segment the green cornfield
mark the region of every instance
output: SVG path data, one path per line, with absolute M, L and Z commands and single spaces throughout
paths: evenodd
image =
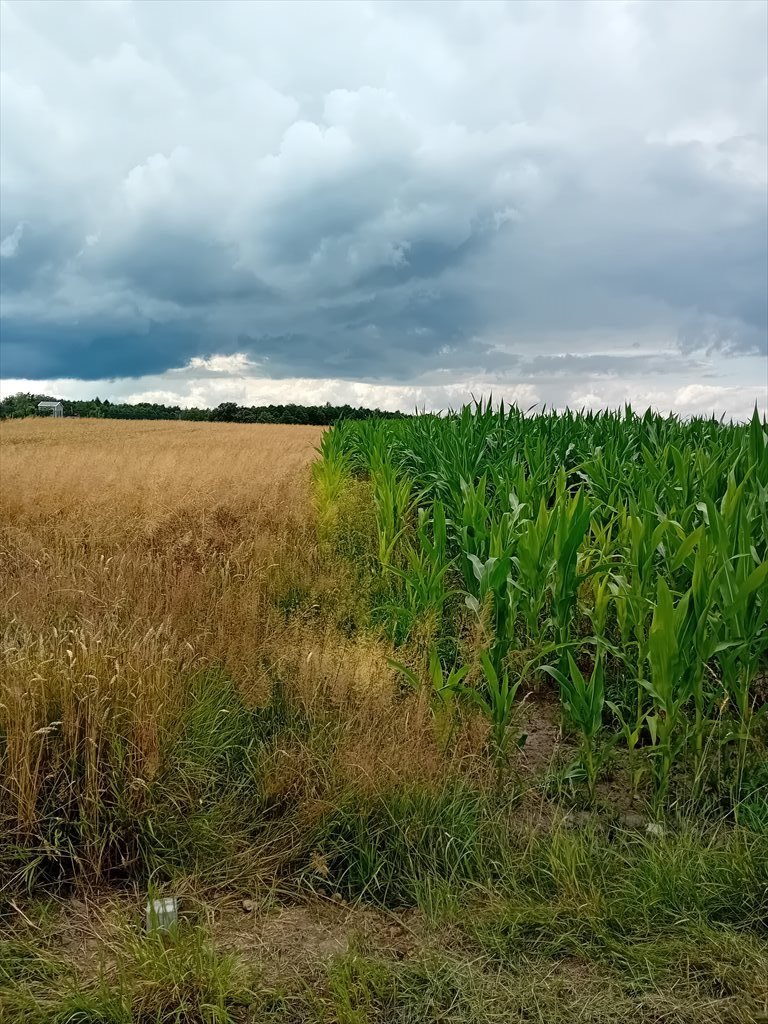
M 480 707 L 489 719 L 490 752 L 503 764 L 521 690 L 552 684 L 560 694 L 564 726 L 576 739 L 577 755 L 570 778 L 592 798 L 607 757 L 624 759 L 634 788 L 641 787 L 659 809 L 683 790 L 693 796 L 717 789 L 737 816 L 747 776 L 762 778 L 768 642 L 768 429 L 756 410 L 748 425 L 635 412 L 543 412 L 533 415 L 483 402 L 447 415 L 422 414 L 409 419 L 341 423 L 324 435 L 316 476 L 326 514 L 338 504 L 355 480 L 367 481 L 377 538 L 360 569 L 375 580 L 372 620 L 405 652 L 397 666 L 410 684 L 432 688 L 435 711 L 443 720 L 464 702 Z

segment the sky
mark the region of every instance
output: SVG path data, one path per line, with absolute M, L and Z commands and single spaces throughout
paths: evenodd
M 194 2 L 150 0 L 0 0 L 0 390 L 190 405 L 345 402 L 391 408 L 444 408 L 489 393 L 520 404 L 600 408 L 619 405 L 741 417 L 768 405 L 768 2 L 479 2 Z

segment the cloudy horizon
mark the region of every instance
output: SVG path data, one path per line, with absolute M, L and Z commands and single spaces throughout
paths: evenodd
M 0 4 L 0 390 L 190 405 L 344 402 L 389 408 L 444 408 L 489 392 L 520 404 L 601 408 L 622 405 L 744 418 L 768 400 L 768 3 L 645 3 L 145 3 L 123 0 L 41 3 L 2 0 Z

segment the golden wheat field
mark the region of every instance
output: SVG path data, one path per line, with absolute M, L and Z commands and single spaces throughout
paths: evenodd
M 289 551 L 313 546 L 308 514 L 309 467 L 320 432 L 313 428 L 267 426 L 254 429 L 233 425 L 40 420 L 4 423 L 0 432 L 2 560 L 2 605 L 7 624 L 27 643 L 74 644 L 89 649 L 97 643 L 100 658 L 115 650 L 130 652 L 136 666 L 146 657 L 156 669 L 170 654 L 185 661 L 214 658 L 233 667 L 256 664 L 261 646 L 272 633 L 267 595 Z M 151 647 L 164 652 L 163 659 L 148 652 Z
M 400 770 L 405 749 L 423 750 L 424 715 L 410 711 L 410 729 L 401 728 L 391 701 L 393 688 L 384 650 L 373 640 L 341 636 L 324 615 L 285 613 L 292 594 L 314 592 L 317 601 L 338 609 L 355 600 L 340 567 L 318 556 L 309 471 L 322 430 L 314 427 L 146 422 L 24 420 L 4 422 L 0 428 L 0 603 L 3 631 L 0 727 L 7 739 L 1 779 L 10 821 L 25 842 L 35 841 L 45 774 L 69 755 L 83 760 L 82 803 L 97 809 L 110 786 L 127 784 L 137 811 L 143 801 L 143 785 L 159 771 L 162 747 L 174 730 L 194 676 L 211 668 L 224 672 L 249 704 L 264 700 L 279 676 L 296 699 L 329 709 L 364 689 L 369 699 L 347 715 L 348 735 L 334 755 L 339 772 L 373 780 Z M 302 774 L 301 751 L 284 752 L 271 786 L 294 786 Z M 101 846 L 85 864 L 97 873 L 103 868 Z

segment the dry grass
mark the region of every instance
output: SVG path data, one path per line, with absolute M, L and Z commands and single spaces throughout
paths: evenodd
M 193 676 L 213 667 L 233 681 L 248 704 L 264 703 L 278 678 L 294 704 L 337 730 L 333 749 L 320 754 L 301 742 L 265 766 L 267 789 L 315 804 L 353 783 L 367 790 L 412 773 L 414 778 L 441 777 L 444 765 L 432 733 L 429 710 L 416 700 L 395 704 L 393 679 L 382 643 L 364 634 L 342 636 L 327 613 L 357 599 L 345 567 L 319 554 L 312 512 L 310 466 L 321 435 L 320 428 L 151 422 L 27 420 L 0 424 L 0 625 L 2 629 L 0 719 L 0 785 L 13 833 L 26 847 L 40 847 L 40 805 L 60 803 L 89 828 L 78 848 L 95 875 L 117 854 L 103 840 L 104 807 L 119 802 L 123 816 L 146 812 L 149 790 L 177 730 Z M 297 593 L 304 604 L 299 614 L 285 612 Z

